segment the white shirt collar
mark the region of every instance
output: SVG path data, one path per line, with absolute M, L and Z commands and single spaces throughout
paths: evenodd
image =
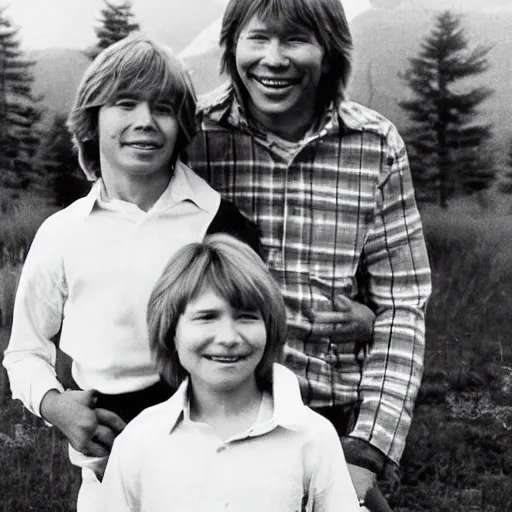
M 187 166 L 178 160 L 176 163 L 173 175 L 167 187 L 162 194 L 153 207 L 151 211 L 162 211 L 182 201 L 192 201 L 198 208 L 214 214 L 217 212 L 220 202 L 220 195 L 213 189 L 200 177 Z M 102 186 L 102 180 L 100 179 L 93 184 L 91 189 L 87 196 L 82 200 L 81 207 L 81 213 L 85 218 L 91 213 L 95 205 L 101 205 L 102 201 L 101 194 Z
M 301 418 L 306 409 L 301 397 L 299 384 L 296 376 L 290 370 L 279 364 L 275 363 L 273 367 L 273 383 L 272 394 L 264 393 L 257 420 L 251 430 L 251 436 L 262 435 L 279 426 L 294 431 L 301 422 Z M 167 402 L 167 412 L 166 417 L 169 422 L 169 432 L 173 431 L 181 420 L 189 418 L 189 379 L 185 379 L 176 392 Z M 269 421 L 264 418 L 273 418 Z

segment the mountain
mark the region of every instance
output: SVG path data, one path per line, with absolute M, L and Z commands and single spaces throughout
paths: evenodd
M 43 97 L 42 103 L 49 113 L 56 115 L 66 115 L 71 107 L 81 76 L 91 61 L 81 52 L 76 50 L 50 49 L 32 52 L 28 57 L 36 62 L 33 70 L 34 76 L 34 84 L 33 91 L 35 95 Z
M 417 0 L 404 0 L 397 9 L 376 9 L 365 12 L 355 18 L 351 24 L 354 41 L 354 72 L 350 88 L 350 97 L 381 112 L 395 122 L 401 131 L 406 127 L 407 119 L 397 103 L 408 96 L 409 91 L 399 78 L 399 73 L 406 69 L 409 58 L 417 54 L 421 40 L 430 32 L 436 11 L 416 7 L 424 3 Z M 491 67 L 486 73 L 475 78 L 475 83 L 488 85 L 494 89 L 494 95 L 483 104 L 482 119 L 491 121 L 495 126 L 496 141 L 501 144 L 510 139 L 512 132 L 512 58 L 512 38 L 512 10 L 501 10 L 497 12 L 465 12 L 463 20 L 471 46 L 490 43 L 494 46 L 489 56 Z M 87 64 L 87 58 L 77 50 L 48 50 L 35 53 L 31 56 L 37 60 L 35 90 L 45 95 L 43 103 L 51 112 L 66 112 L 70 105 L 81 75 Z M 185 63 L 191 73 L 198 93 L 205 93 L 222 82 L 219 73 L 219 62 L 220 50 L 216 47 L 214 34 L 218 27 L 218 15 L 223 8 L 219 1 L 215 8 L 208 15 L 209 23 L 198 22 L 202 27 L 197 30 L 195 39 L 189 34 L 188 45 L 184 45 L 182 51 Z M 487 10 L 499 7 L 499 0 L 486 0 Z M 181 19 L 188 7 L 184 6 L 177 19 Z M 176 32 L 175 47 L 179 38 L 183 37 Z M 464 0 L 450 0 L 460 4 Z M 430 0 L 434 4 L 442 3 L 435 0 Z
M 214 20 L 222 16 L 226 1 L 222 0 L 166 0 L 163 8 L 161 0 L 135 0 L 134 5 L 134 13 L 141 26 L 141 29 L 149 33 L 158 40 L 170 46 L 174 51 L 179 52 L 191 41 L 193 37 L 209 26 Z
M 416 56 L 422 39 L 431 31 L 434 17 L 438 11 L 404 8 L 393 11 L 376 10 L 367 12 L 355 19 L 352 25 L 355 52 L 354 56 L 355 68 L 350 87 L 350 97 L 355 100 L 377 110 L 395 122 L 401 130 L 407 125 L 407 117 L 397 103 L 401 100 L 407 98 L 410 92 L 398 76 L 408 67 L 408 58 Z M 503 11 L 498 13 L 478 12 L 463 13 L 463 24 L 466 29 L 470 48 L 478 44 L 491 44 L 493 48 L 489 55 L 490 69 L 466 83 L 490 86 L 495 92 L 481 107 L 481 119 L 492 122 L 495 127 L 495 141 L 501 144 L 510 139 L 512 132 L 512 90 L 509 86 L 512 82 L 512 40 L 509 36 L 512 32 L 512 11 Z

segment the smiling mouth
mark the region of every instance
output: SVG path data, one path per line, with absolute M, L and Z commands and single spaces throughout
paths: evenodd
M 287 88 L 300 83 L 300 79 L 288 78 L 290 79 L 279 78 L 281 79 L 273 78 L 259 77 L 255 75 L 252 75 L 252 78 L 265 87 L 278 90 Z
M 205 355 L 204 357 L 209 360 L 216 362 L 228 364 L 233 363 L 239 362 L 240 361 L 246 359 L 247 356 L 215 356 Z
M 146 142 L 128 142 L 123 145 L 128 146 L 136 149 L 143 150 L 157 150 L 162 148 L 162 145 L 156 143 Z

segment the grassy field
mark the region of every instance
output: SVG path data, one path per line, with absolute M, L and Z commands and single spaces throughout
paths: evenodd
M 428 210 L 423 215 L 433 272 L 434 292 L 429 305 L 427 327 L 426 369 L 413 423 L 402 463 L 402 485 L 389 498 L 396 512 L 504 512 L 512 510 L 512 343 L 510 336 L 512 329 L 512 216 L 454 209 L 447 212 Z M 69 464 L 64 441 L 53 431 L 24 412 L 19 403 L 6 400 L 0 411 L 0 511 L 29 511 L 52 512 L 73 510 L 79 475 Z M 8 333 L 0 330 L 0 351 L 6 342 Z

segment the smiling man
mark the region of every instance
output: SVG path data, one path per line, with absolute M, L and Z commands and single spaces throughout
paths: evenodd
M 394 125 L 376 112 L 346 99 L 346 89 L 351 69 L 352 38 L 340 0 L 230 0 L 224 14 L 220 43 L 223 48 L 222 67 L 229 77 L 227 84 L 203 99 L 199 112 L 200 132 L 187 149 L 190 166 L 261 228 L 264 258 L 281 288 L 288 310 L 287 364 L 299 377 L 305 402 L 332 421 L 342 440 L 353 480 L 361 499 L 374 484 L 377 475 L 394 473 L 402 454 L 423 369 L 425 306 L 431 290 L 429 265 L 404 144 Z M 364 326 L 372 324 L 367 308 L 358 302 L 365 302 L 376 314 L 373 333 Z M 372 339 L 369 347 L 364 346 L 368 336 Z

